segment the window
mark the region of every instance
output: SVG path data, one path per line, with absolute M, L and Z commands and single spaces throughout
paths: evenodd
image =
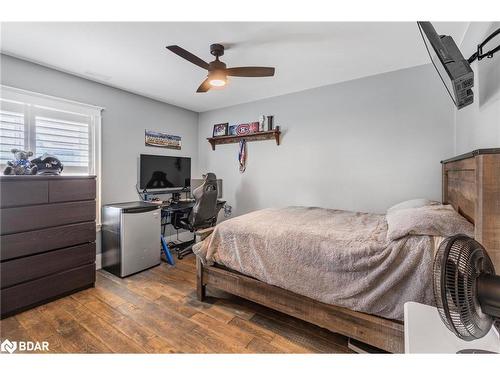
M 97 153 L 94 145 L 98 144 L 96 126 L 100 124 L 100 108 L 67 101 L 63 99 L 48 97 L 2 86 L 0 113 L 0 164 L 4 167 L 7 161 L 12 159 L 11 149 L 18 148 L 32 151 L 37 158 L 45 153 L 53 155 L 59 158 L 63 164 L 65 174 L 97 174 L 96 159 Z
M 35 158 L 41 156 L 45 153 L 53 155 L 60 159 L 64 167 L 63 174 L 68 175 L 97 175 L 97 184 L 98 208 L 100 193 L 100 136 L 101 112 L 103 108 L 0 85 L 0 166 L 2 171 L 8 161 L 12 159 L 11 149 L 16 148 L 32 151 Z M 98 224 L 100 215 L 100 209 L 98 209 Z

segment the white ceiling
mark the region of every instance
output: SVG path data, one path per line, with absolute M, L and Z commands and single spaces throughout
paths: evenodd
M 342 22 L 320 23 L 218 23 L 131 22 L 121 23 L 72 23 L 2 23 L 1 48 L 2 52 L 166 102 L 199 112 L 340 82 L 423 64 L 429 61 L 416 24 L 412 22 L 395 23 L 391 22 L 365 23 Z M 209 62 L 214 60 L 208 49 L 211 43 L 223 43 L 227 48 L 222 60 L 229 66 L 275 66 L 277 71 L 273 78 L 232 78 L 226 88 L 202 94 L 194 92 L 207 74 L 204 70 L 182 59 L 165 49 L 166 45 L 177 44 Z M 459 45 L 468 26 L 467 22 L 437 22 L 433 24 L 439 33 L 453 36 Z

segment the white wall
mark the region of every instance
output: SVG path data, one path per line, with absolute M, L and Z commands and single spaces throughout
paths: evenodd
M 188 156 L 192 158 L 192 170 L 197 172 L 198 148 L 198 114 L 194 112 L 147 98 L 35 64 L 5 55 L 0 55 L 0 80 L 2 84 L 104 107 L 106 108 L 102 113 L 102 204 L 139 200 L 135 187 L 138 173 L 138 158 L 141 153 L 164 155 Z M 182 150 L 164 149 L 144 146 L 144 129 L 157 130 L 182 137 Z
M 500 147 L 500 51 L 492 58 L 486 58 L 480 61 L 475 61 L 472 65 L 475 75 L 474 100 L 473 104 L 460 110 L 455 110 L 455 154 L 462 154 L 479 148 Z M 480 22 L 482 23 L 471 23 L 465 35 L 460 48 L 466 59 L 476 51 L 477 45 L 494 30 L 500 27 L 500 22 L 490 23 Z M 493 48 L 500 43 L 500 37 L 496 37 L 486 46 L 484 52 Z
M 202 113 L 199 117 L 199 159 L 200 173 L 211 171 L 223 179 L 224 197 L 234 208 L 235 215 L 266 207 L 293 205 L 318 206 L 361 211 L 383 212 L 391 205 L 399 201 L 416 197 L 426 197 L 439 200 L 441 196 L 441 170 L 440 161 L 453 155 L 453 112 L 450 99 L 431 64 L 389 73 Z M 239 174 L 237 158 L 238 144 L 218 145 L 214 152 L 206 140 L 211 134 L 213 124 L 227 122 L 234 124 L 256 120 L 263 114 L 275 114 L 275 123 L 283 128 L 282 145 L 278 146 L 272 141 L 248 143 L 248 167 L 244 174 Z

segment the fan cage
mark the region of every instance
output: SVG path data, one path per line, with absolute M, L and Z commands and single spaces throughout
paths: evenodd
M 445 325 L 460 338 L 467 341 L 471 341 L 482 337 L 487 334 L 493 323 L 493 318 L 483 313 L 477 298 L 477 279 L 481 273 L 495 274 L 493 265 L 483 246 L 476 241 L 469 237 L 461 234 L 448 238 L 442 242 L 434 259 L 433 272 L 433 285 L 435 300 L 440 316 Z

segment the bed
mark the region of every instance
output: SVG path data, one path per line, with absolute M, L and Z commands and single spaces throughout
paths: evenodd
M 200 300 L 204 299 L 207 286 L 231 293 L 390 352 L 399 353 L 404 351 L 403 343 L 402 304 L 410 300 L 432 304 L 431 271 L 433 248 L 439 242 L 431 236 L 407 236 L 387 241 L 388 226 L 385 216 L 316 208 L 293 207 L 258 211 L 247 216 L 233 219 L 227 224 L 222 223 L 208 241 L 212 244 L 197 254 L 197 295 Z M 473 225 L 469 233 L 485 245 L 498 268 L 500 259 L 500 149 L 480 150 L 443 161 L 443 203 L 450 205 Z M 311 223 L 303 233 L 297 232 L 304 222 L 294 222 L 298 217 Z M 333 254 L 325 249 L 325 242 L 337 249 Z M 219 254 L 210 254 L 210 248 L 218 249 Z M 224 250 L 223 244 L 233 244 L 229 250 Z M 368 259 L 367 264 L 362 264 L 361 259 Z M 223 239 L 217 244 L 217 235 Z M 287 243 L 279 244 L 284 239 L 288 239 Z M 463 233 L 468 227 L 460 227 Z M 337 288 L 328 286 L 333 283 Z M 237 249 L 245 245 L 246 249 Z

